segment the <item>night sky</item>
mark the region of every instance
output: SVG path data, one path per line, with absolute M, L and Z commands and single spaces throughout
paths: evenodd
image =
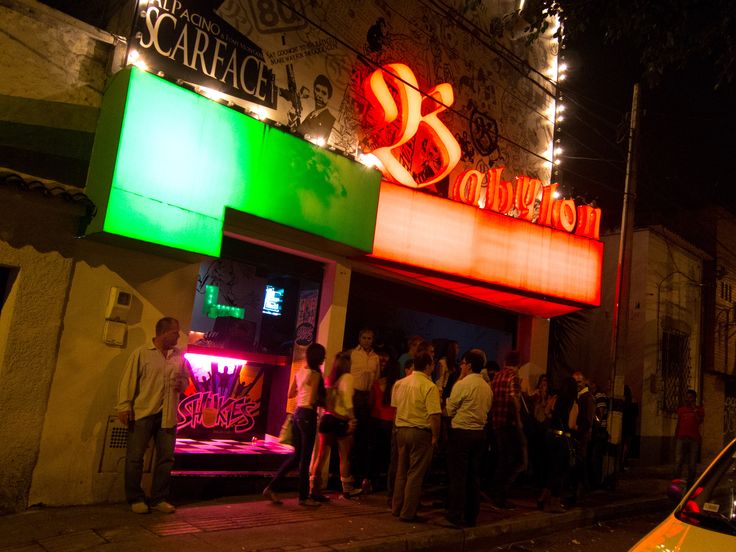
M 736 191 L 733 185 L 733 161 L 736 156 L 736 86 L 725 84 L 714 90 L 718 81 L 711 60 L 695 59 L 683 70 L 668 69 L 659 83 L 653 86 L 641 80 L 642 73 L 637 54 L 625 44 L 604 45 L 594 31 L 572 35 L 563 53 L 569 68 L 569 78 L 562 82 L 562 92 L 566 108 L 561 135 L 561 144 L 564 150 L 560 181 L 567 193 L 597 202 L 604 211 L 603 228 L 619 227 L 625 177 L 628 121 L 634 81 L 641 81 L 639 100 L 642 106 L 637 195 L 637 223 L 661 220 L 655 213 L 670 213 L 704 206 L 713 202 L 736 210 Z

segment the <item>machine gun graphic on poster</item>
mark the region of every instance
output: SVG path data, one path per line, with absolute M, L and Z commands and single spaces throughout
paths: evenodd
M 304 86 L 297 90 L 297 86 L 293 64 L 286 65 L 287 81 L 287 88 L 279 88 L 279 96 L 285 99 L 291 106 L 288 111 L 287 116 L 287 125 L 292 132 L 296 131 L 301 121 L 301 117 L 303 109 L 302 104 L 302 99 L 307 99 L 310 95 L 309 90 Z

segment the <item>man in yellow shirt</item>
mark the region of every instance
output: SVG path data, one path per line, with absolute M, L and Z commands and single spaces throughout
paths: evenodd
M 395 422 L 398 451 L 397 471 L 394 485 L 392 505 L 392 514 L 407 522 L 420 522 L 425 520 L 417 515 L 422 483 L 425 474 L 431 463 L 433 448 L 437 443 L 439 435 L 441 410 L 439 392 L 431 378 L 434 367 L 433 359 L 427 352 L 417 354 L 413 372 L 394 387 L 391 404 L 397 409 Z

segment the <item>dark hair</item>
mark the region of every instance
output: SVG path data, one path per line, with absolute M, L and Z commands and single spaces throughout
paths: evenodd
M 483 356 L 475 351 L 471 350 L 466 352 L 463 356 L 463 360 L 469 364 L 471 369 L 473 373 L 480 373 L 484 366 Z
M 405 360 L 404 365 L 403 367 L 405 372 L 410 369 L 414 371 L 414 366 L 415 362 L 414 358 L 409 358 Z
M 327 88 L 328 95 L 328 99 L 332 97 L 333 92 L 333 88 L 331 82 L 328 77 L 323 74 L 318 74 L 315 79 L 313 86 L 321 85 Z
M 416 354 L 415 359 L 422 354 L 429 354 L 429 350 L 434 349 L 434 345 L 431 341 L 423 340 L 418 346 L 416 350 Z
M 433 361 L 431 355 L 427 352 L 422 352 L 417 355 L 414 360 L 415 367 L 414 370 L 424 372 L 427 368 L 429 366 L 433 365 Z
M 446 356 L 446 360 L 448 368 L 451 372 L 456 370 L 458 359 L 457 359 L 459 352 L 459 343 L 454 340 L 449 340 L 447 344 Z M 482 365 L 485 361 L 483 358 Z
M 407 340 L 407 345 L 409 349 L 413 346 L 411 345 L 417 346 L 424 340 L 421 336 L 417 335 L 412 335 L 414 336 L 410 336 Z
M 172 317 L 164 317 L 157 321 L 155 328 L 155 332 L 156 336 L 159 336 L 166 332 L 174 324 L 179 324 L 178 320 Z
M 520 367 L 520 355 L 519 351 L 514 350 L 507 353 L 505 359 L 505 365 L 515 367 Z
M 320 344 L 315 342 L 311 344 L 307 347 L 306 354 L 307 365 L 313 370 L 319 371 L 321 365 L 324 361 L 326 356 L 326 352 L 325 347 Z
M 547 381 L 549 384 L 549 380 L 547 374 L 540 374 L 537 381 L 536 388 L 539 388 L 543 380 Z
M 350 372 L 351 364 L 351 357 L 349 352 L 344 351 L 337 354 L 333 363 L 332 369 L 328 377 L 328 383 L 329 387 L 334 387 L 341 376 Z
M 686 395 L 691 395 L 694 397 L 692 398 L 697 398 L 697 392 L 693 389 L 689 389 L 686 391 Z

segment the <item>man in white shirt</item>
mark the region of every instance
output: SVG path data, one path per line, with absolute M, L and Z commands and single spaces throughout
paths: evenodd
M 359 345 L 351 350 L 351 370 L 354 386 L 353 404 L 356 426 L 354 434 L 354 444 L 351 455 L 351 467 L 355 481 L 362 482 L 361 486 L 367 492 L 369 488 L 369 481 L 367 475 L 368 457 L 370 453 L 370 391 L 374 381 L 379 378 L 379 368 L 380 360 L 378 354 L 373 350 L 374 332 L 369 329 L 362 329 L 359 334 Z
M 431 356 L 427 352 L 417 354 L 413 372 L 394 387 L 391 404 L 396 408 L 396 436 L 398 448 L 398 462 L 392 501 L 392 514 L 407 522 L 420 522 L 426 519 L 417 516 L 423 478 L 431 463 L 433 448 L 437 443 L 439 435 L 441 410 L 439 393 L 431 378 L 434 366 Z
M 178 320 L 166 316 L 157 322 L 151 345 L 141 347 L 135 350 L 127 362 L 118 388 L 118 402 L 116 408 L 120 422 L 128 428 L 128 438 L 125 467 L 125 486 L 126 498 L 133 512 L 141 514 L 148 513 L 150 508 L 165 513 L 173 513 L 176 508 L 167 501 L 170 488 L 171 471 L 173 464 L 179 393 L 187 387 L 189 373 L 182 352 L 176 346 L 180 333 Z M 141 487 L 144 454 L 151 438 L 155 441 L 155 461 L 149 504 Z
M 481 465 L 486 444 L 485 425 L 492 401 L 492 394 L 490 386 L 480 374 L 485 364 L 483 356 L 474 350 L 465 353 L 460 363 L 460 378 L 455 384 L 446 405 L 447 413 L 452 419 L 447 449 L 448 453 L 449 495 L 447 522 L 454 527 L 475 525 L 479 511 L 480 499 Z

